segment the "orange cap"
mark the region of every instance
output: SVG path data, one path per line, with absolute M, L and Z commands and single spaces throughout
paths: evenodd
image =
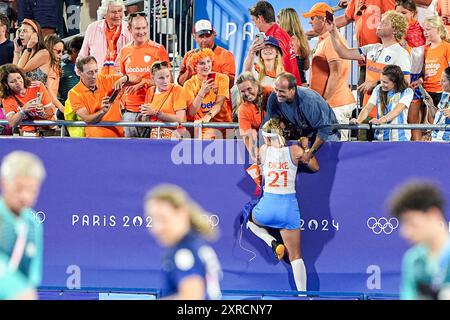
M 328 11 L 331 13 L 333 13 L 333 11 L 330 6 L 327 3 L 321 2 L 314 4 L 310 11 L 302 14 L 303 17 L 306 18 L 310 18 L 316 16 L 320 16 L 325 17 L 326 15 L 326 11 Z

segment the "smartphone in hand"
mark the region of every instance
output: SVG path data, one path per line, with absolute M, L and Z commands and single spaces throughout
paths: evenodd
M 208 73 L 207 80 L 211 80 L 211 78 L 214 82 L 216 75 L 216 73 L 210 73 L 209 75 Z
M 119 90 L 113 90 L 113 91 L 109 98 L 109 103 L 112 103 L 110 104 L 114 103 L 115 100 L 120 92 L 120 88 Z
M 265 38 L 265 34 L 262 32 L 258 32 L 260 33 L 256 34 L 257 43 L 260 44 L 264 43 Z

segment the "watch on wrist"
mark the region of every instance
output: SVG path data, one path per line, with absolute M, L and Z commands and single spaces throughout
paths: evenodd
M 27 51 L 31 53 L 33 49 L 31 48 L 26 48 L 26 52 Z

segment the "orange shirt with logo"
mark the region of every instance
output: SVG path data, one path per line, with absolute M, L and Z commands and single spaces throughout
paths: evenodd
M 140 76 L 144 79 L 151 79 L 151 67 L 154 62 L 159 61 L 166 61 L 170 63 L 167 51 L 165 50 L 164 46 L 150 40 L 147 41 L 147 42 L 139 46 L 135 46 L 133 42 L 122 48 L 119 59 L 121 74 L 135 74 Z M 139 112 L 139 107 L 145 102 L 146 88 L 142 88 L 133 94 L 125 94 L 125 107 L 128 111 L 135 112 Z
M 97 87 L 95 91 L 92 91 L 84 85 L 81 81 L 73 88 L 68 92 L 68 98 L 72 107 L 75 112 L 83 108 L 86 108 L 89 114 L 93 114 L 97 112 L 101 109 L 101 102 L 105 96 L 110 96 L 113 90 L 113 85 L 122 75 L 117 75 L 99 74 L 97 81 Z M 85 128 L 86 137 L 124 137 L 124 129 L 121 127 L 93 127 L 89 126 Z M 101 122 L 114 121 L 121 121 L 122 117 L 119 96 L 111 106 L 107 113 L 102 117 Z
M 354 21 L 355 25 L 357 44 L 360 47 L 368 44 L 372 44 L 380 42 L 380 40 L 376 33 L 377 24 L 381 21 L 382 14 L 390 10 L 395 10 L 395 0 L 350 0 L 345 11 L 345 16 L 349 19 Z
M 223 96 L 226 98 L 224 103 L 220 111 L 210 122 L 232 122 L 231 111 L 226 107 L 225 103 L 229 98 L 229 79 L 227 75 L 219 73 L 216 73 L 214 88 L 208 92 L 205 96 L 202 102 L 200 107 L 195 116 L 195 120 L 201 119 L 205 115 L 212 109 L 216 102 L 217 96 Z M 184 83 L 184 87 L 187 98 L 188 101 L 192 101 L 197 95 L 201 88 L 201 84 L 202 84 L 197 75 L 194 75 L 188 80 Z
M 348 85 L 348 81 L 350 66 L 350 60 L 345 60 L 340 58 L 334 48 L 329 33 L 327 32 L 320 36 L 318 44 L 312 59 L 310 77 L 310 88 L 316 91 L 322 96 L 325 92 L 330 75 L 329 62 L 337 62 L 339 65 L 339 73 L 337 83 L 333 83 L 333 94 L 327 101 L 332 108 L 343 106 L 355 103 L 354 97 Z M 345 41 L 344 37 L 339 33 L 341 40 Z
M 18 93 L 14 96 L 21 102 L 22 106 L 31 100 L 36 99 L 39 92 L 41 95 L 41 104 L 45 107 L 50 106 L 52 102 L 49 94 L 47 90 L 43 84 L 39 81 L 33 81 L 27 89 L 26 87 L 26 92 L 24 96 L 20 96 Z M 19 105 L 13 95 L 2 100 L 2 103 L 5 111 L 5 115 L 7 118 L 10 114 L 19 113 Z M 22 121 L 33 120 L 52 120 L 54 110 L 53 110 L 45 115 L 41 113 L 43 112 L 33 111 L 34 110 L 27 112 L 29 118 Z M 34 132 L 36 131 L 34 126 L 20 126 L 22 131 L 30 132 Z
M 168 90 L 164 92 L 155 92 L 156 87 L 151 87 L 148 91 L 145 99 L 145 103 L 150 105 L 157 110 L 164 113 L 175 115 L 177 111 L 183 110 L 187 110 L 187 97 L 184 91 L 183 87 L 177 84 L 170 84 Z M 151 121 L 160 121 L 158 118 Z
M 250 133 L 252 134 L 254 139 L 256 139 L 258 129 L 260 128 L 263 119 L 265 118 L 266 112 L 265 110 L 260 111 L 257 106 L 253 103 L 249 102 L 244 102 L 239 105 L 238 113 L 238 117 L 239 129 L 241 135 L 247 135 Z M 264 108 L 268 100 L 268 98 L 273 91 L 273 87 L 262 87 L 263 93 L 263 104 Z
M 433 92 L 442 92 L 442 86 L 440 82 L 442 74 L 446 68 L 450 65 L 450 43 L 443 41 L 435 48 L 431 48 L 429 44 L 425 48 L 424 80 L 423 86 L 426 91 Z
M 234 56 L 231 52 L 219 46 L 215 45 L 213 51 L 215 55 L 212 67 L 212 71 L 215 72 L 221 73 L 234 78 L 236 73 L 236 66 Z M 187 66 L 187 62 L 190 56 L 193 52 L 193 50 L 189 50 L 184 56 L 181 68 L 182 73 L 186 72 Z M 230 114 L 232 110 L 232 105 L 231 100 L 226 100 L 226 107 L 230 110 Z M 229 82 L 229 86 L 232 87 L 234 83 Z

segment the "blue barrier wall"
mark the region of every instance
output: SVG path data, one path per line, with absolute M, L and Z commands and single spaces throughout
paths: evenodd
M 49 172 L 35 209 L 43 212 L 45 233 L 44 286 L 65 287 L 74 271 L 81 273 L 81 287 L 120 288 L 156 288 L 160 286 L 159 270 L 163 252 L 147 232 L 152 223 L 143 216 L 143 198 L 147 190 L 161 182 L 175 183 L 183 187 L 208 210 L 217 215 L 222 237 L 214 244 L 224 270 L 223 289 L 268 290 L 296 290 L 289 265 L 276 260 L 262 242 L 245 229 L 242 238 L 242 246 L 256 253 L 256 258 L 250 261 L 252 254 L 241 249 L 239 242 L 239 213 L 242 205 L 253 196 L 254 183 L 243 170 L 249 165 L 242 161 L 243 144 L 235 141 L 196 142 L 186 141 L 181 144 L 172 141 L 72 139 L 0 139 L 0 157 L 15 149 L 29 150 L 41 156 Z M 373 293 L 394 293 L 398 291 L 401 256 L 408 246 L 399 236 L 399 229 L 396 220 L 391 220 L 393 229 L 383 218 L 390 219 L 384 205 L 387 197 L 397 185 L 413 177 L 431 179 L 441 185 L 450 200 L 450 187 L 448 163 L 450 144 L 422 143 L 360 143 L 327 143 L 317 154 L 322 169 L 316 175 L 302 172 L 298 175 L 298 196 L 303 222 L 302 247 L 308 274 L 308 290 L 321 291 L 353 291 Z M 374 222 L 382 222 L 383 229 L 377 228 Z

